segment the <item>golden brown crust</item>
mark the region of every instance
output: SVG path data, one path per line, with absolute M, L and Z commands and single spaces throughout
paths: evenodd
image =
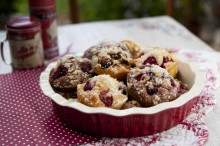
M 132 60 L 129 53 L 119 48 L 116 48 L 112 47 L 114 48 L 103 49 L 95 52 L 95 54 L 92 59 L 92 64 L 94 72 L 98 74 L 107 74 L 114 78 L 117 78 L 118 80 L 122 80 L 126 78 L 126 74 L 129 72 L 130 68 L 130 64 Z
M 140 52 L 141 48 L 136 42 L 129 40 L 125 40 L 121 41 L 123 43 L 127 46 L 133 57 L 135 56 Z
M 164 64 L 165 68 L 168 72 L 173 78 L 177 78 L 176 77 L 178 70 L 178 63 L 180 62 L 176 61 L 174 62 L 169 62 Z
M 110 67 L 106 69 L 102 69 L 101 65 L 97 65 L 93 67 L 94 72 L 98 74 L 107 74 L 114 78 L 117 78 L 118 80 L 122 80 L 126 79 L 126 76 L 130 69 L 129 68 L 119 64 L 117 65 L 112 66 L 114 67 Z
M 141 106 L 137 101 L 133 100 L 132 101 L 128 101 L 123 105 L 122 109 L 126 109 L 136 107 L 141 107 Z

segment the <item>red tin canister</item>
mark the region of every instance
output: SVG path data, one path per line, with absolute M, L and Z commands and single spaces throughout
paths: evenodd
M 55 0 L 29 0 L 29 4 L 30 14 L 31 16 L 36 17 L 41 20 L 42 38 L 43 39 L 44 55 L 46 60 L 52 59 L 53 57 L 57 57 L 59 54 L 58 47 L 57 28 L 56 13 L 56 9 Z
M 11 57 L 11 63 L 14 69 L 23 69 L 32 68 L 36 67 L 41 66 L 44 64 L 44 59 L 42 42 L 40 21 L 36 18 L 28 17 L 18 17 L 8 21 L 6 24 L 7 34 L 7 39 L 9 42 Z M 1 42 L 2 50 L 3 52 L 3 41 L 2 44 Z

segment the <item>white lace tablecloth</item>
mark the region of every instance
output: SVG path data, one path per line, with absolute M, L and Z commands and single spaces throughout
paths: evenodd
M 220 94 L 219 84 L 220 82 L 219 77 L 220 71 L 220 54 L 214 51 L 207 45 L 191 33 L 184 27 L 170 17 L 162 16 L 164 17 L 158 17 L 148 18 L 117 21 L 110 21 L 90 23 L 85 23 L 61 26 L 58 29 L 58 34 L 60 53 L 61 55 L 67 53 L 67 52 L 76 54 L 84 51 L 89 47 L 100 41 L 107 39 L 107 40 L 120 41 L 126 39 L 134 40 L 136 42 L 141 45 L 142 48 L 146 48 L 149 46 L 155 46 L 169 48 L 177 53 L 185 56 L 188 60 L 196 62 L 200 64 L 201 69 L 207 73 L 207 82 L 199 98 L 197 98 L 198 104 L 195 105 L 190 116 L 179 125 L 167 131 L 150 136 L 130 139 L 116 139 L 102 138 L 96 145 L 116 144 L 145 145 L 204 145 L 211 146 L 220 145 L 220 141 L 218 139 L 220 136 L 220 103 L 218 102 Z M 10 67 L 4 65 L 1 60 L 0 65 L 0 73 L 6 73 L 11 71 Z M 0 34 L 0 38 L 2 39 L 4 35 Z

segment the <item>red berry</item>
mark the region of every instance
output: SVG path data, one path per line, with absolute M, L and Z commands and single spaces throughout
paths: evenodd
M 136 76 L 136 80 L 140 81 L 143 74 L 139 74 Z
M 170 61 L 168 57 L 163 57 L 163 63 L 166 63 Z
M 151 64 L 155 64 L 156 66 L 157 63 L 156 58 L 152 56 L 150 57 L 148 57 L 143 63 L 143 65 L 146 65 L 147 63 Z
M 68 69 L 61 65 L 61 66 L 58 67 L 56 71 L 55 71 L 53 76 L 53 80 L 55 80 L 61 77 L 66 75 L 68 73 Z
M 82 64 L 81 65 L 81 70 L 88 73 L 91 71 L 92 67 L 90 63 L 84 63 Z
M 91 84 L 91 82 L 89 81 L 87 81 L 84 87 L 84 91 L 89 91 L 87 90 L 91 91 L 95 85 L 96 84 Z
M 99 96 L 100 100 L 106 105 L 104 106 L 110 107 L 111 106 L 113 102 L 113 97 L 111 96 L 113 95 L 107 96 L 108 91 L 109 93 L 109 89 L 102 91 Z

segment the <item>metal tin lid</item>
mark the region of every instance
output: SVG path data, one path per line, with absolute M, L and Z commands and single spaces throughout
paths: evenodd
M 32 7 L 46 7 L 55 5 L 55 0 L 29 0 L 29 6 Z
M 32 17 L 24 16 L 26 17 L 17 17 L 10 20 L 6 23 L 6 28 L 9 29 L 13 29 L 17 30 L 24 29 L 29 29 L 37 27 L 41 26 L 40 25 L 40 23 L 39 19 Z

